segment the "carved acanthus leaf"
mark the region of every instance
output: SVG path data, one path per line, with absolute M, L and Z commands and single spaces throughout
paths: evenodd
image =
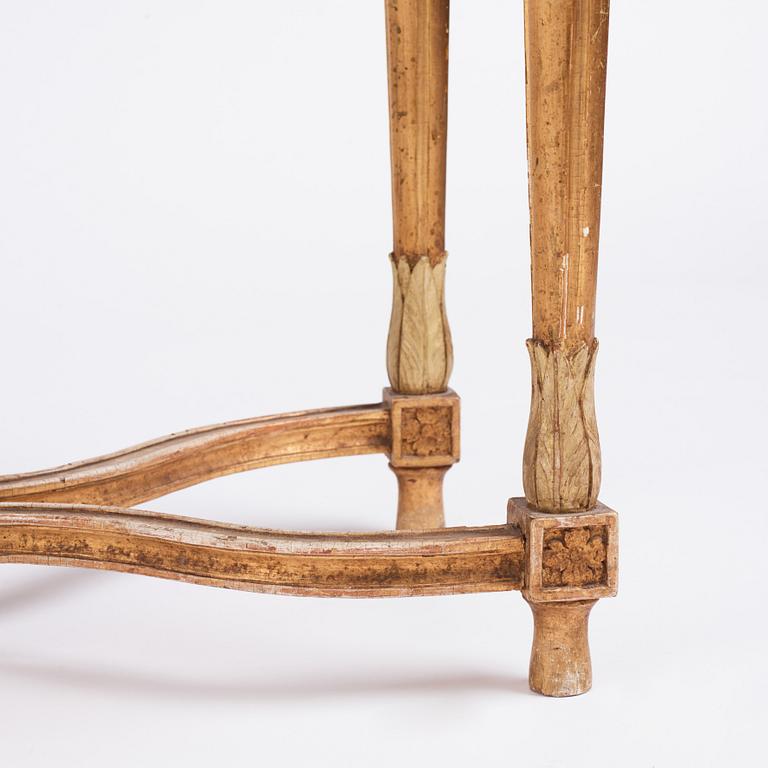
M 594 406 L 594 364 L 597 348 L 596 339 L 590 345 L 582 344 L 570 349 L 529 340 L 527 344 L 532 364 L 532 395 L 530 416 L 525 446 L 523 478 L 526 498 L 537 510 L 555 512 L 589 510 L 596 504 L 600 483 L 600 448 Z
M 394 391 L 407 394 L 422 394 L 446 391 L 452 365 L 452 346 L 444 305 L 445 258 L 433 264 L 428 256 L 423 256 L 414 261 L 391 258 L 393 270 L 393 302 L 387 349 L 387 364 L 390 381 Z

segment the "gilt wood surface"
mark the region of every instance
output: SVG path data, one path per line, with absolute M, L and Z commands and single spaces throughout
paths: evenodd
M 601 460 L 593 397 L 595 352 L 594 327 L 602 175 L 603 139 L 609 0 L 525 0 L 526 91 L 531 237 L 533 339 L 529 343 L 532 368 L 532 401 L 524 458 L 524 483 L 527 500 L 538 509 L 549 512 L 584 511 L 595 505 L 599 493 Z
M 112 454 L 43 471 L 0 477 L 0 501 L 44 501 L 131 506 L 219 476 L 277 464 L 341 456 L 388 452 L 390 445 L 390 415 L 383 403 L 353 407 L 307 411 L 245 420 L 195 429 L 171 435 Z
M 594 333 L 595 302 L 600 215 L 609 0 L 525 0 L 526 89 L 532 270 L 533 338 L 550 345 L 591 343 Z
M 447 388 L 452 366 L 452 342 L 445 309 L 445 215 L 449 0 L 386 0 L 387 47 L 393 214 L 393 304 L 387 347 L 387 368 L 392 388 L 397 392 L 412 394 L 438 393 Z
M 618 514 L 599 501 L 592 511 L 557 515 L 533 510 L 523 498 L 511 498 L 508 503 L 507 523 L 518 526 L 524 536 L 526 549 L 524 596 L 531 602 L 558 602 L 616 596 L 618 582 Z
M 528 342 L 532 373 L 531 407 L 524 450 L 523 481 L 526 498 L 536 508 L 550 512 L 587 511 L 596 505 L 601 479 L 601 456 L 594 401 L 594 374 L 598 342 L 594 338 L 590 345 L 583 343 L 573 346 L 550 346 L 534 340 Z
M 396 526 L 398 530 L 429 530 L 445 526 L 443 498 L 443 479 L 450 466 L 410 468 L 390 466 L 398 480 L 398 502 Z
M 588 617 L 597 600 L 584 600 L 564 603 L 540 603 L 529 601 L 534 619 L 534 636 L 529 671 L 530 689 L 548 696 L 565 697 L 583 694 L 592 687 L 592 670 L 588 639 Z
M 389 407 L 391 416 L 391 437 L 390 466 L 398 480 L 398 501 L 397 530 L 426 530 L 444 527 L 443 479 L 446 472 L 460 457 L 460 398 L 451 390 L 435 395 L 400 395 L 387 388 L 383 392 L 384 403 Z
M 66 565 L 129 572 L 202 584 L 260 592 L 316 596 L 373 597 L 431 595 L 521 589 L 524 539 L 514 526 L 447 529 L 427 532 L 351 533 L 340 534 L 298 533 L 261 529 L 134 510 L 78 505 L 1 503 L 0 508 L 0 562 Z
M 386 0 L 387 51 L 389 92 L 394 242 L 393 253 L 397 260 L 404 258 L 412 260 L 428 255 L 434 262 L 443 258 L 445 247 L 445 208 L 449 0 Z
M 531 408 L 524 452 L 523 473 L 527 504 L 545 514 L 589 512 L 597 503 L 601 476 L 601 459 L 594 405 L 595 307 L 600 215 L 609 0 L 525 0 L 526 102 L 528 149 L 532 292 L 532 339 L 528 341 L 532 370 Z M 594 600 L 539 602 L 559 596 L 569 600 L 595 589 L 611 595 L 615 590 L 609 584 L 591 585 L 589 579 L 604 579 L 610 565 L 602 559 L 608 542 L 606 528 L 585 526 L 544 533 L 544 540 L 534 546 L 530 540 L 527 564 L 540 583 L 526 590 L 534 618 L 534 639 L 529 678 L 532 689 L 554 697 L 583 693 L 591 686 L 591 667 L 586 625 Z

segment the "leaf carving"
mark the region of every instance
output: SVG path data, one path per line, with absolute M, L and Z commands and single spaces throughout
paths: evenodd
M 600 452 L 594 405 L 594 364 L 597 347 L 596 339 L 590 346 L 582 344 L 571 350 L 549 346 L 531 339 L 527 344 L 532 364 L 532 398 L 524 455 L 523 479 L 527 500 L 539 510 L 556 512 L 592 509 L 596 502 L 600 483 Z
M 400 330 L 402 324 L 403 304 L 403 294 L 400 286 L 397 262 L 390 256 L 390 261 L 392 269 L 393 283 L 392 309 L 387 344 L 387 369 L 391 383 L 399 381 L 399 364 Z
M 439 292 L 439 300 L 443 329 L 443 337 L 445 353 L 445 371 L 444 375 L 445 385 L 443 389 L 447 388 L 447 383 L 452 372 L 453 364 L 453 350 L 451 333 L 447 318 L 445 306 L 444 288 L 445 284 L 445 270 L 446 268 L 445 259 L 436 264 L 433 270 L 434 280 Z
M 392 259 L 394 288 L 393 303 L 387 350 L 388 371 L 393 388 L 397 391 L 412 394 L 420 394 L 445 391 L 452 362 L 451 342 L 444 307 L 444 282 L 445 266 L 442 260 L 433 266 L 428 256 L 423 256 L 411 267 L 406 259 Z

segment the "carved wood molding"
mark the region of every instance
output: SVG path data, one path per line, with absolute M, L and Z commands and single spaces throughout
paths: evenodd
M 64 565 L 128 572 L 249 591 L 314 596 L 357 597 L 413 596 L 512 590 L 521 588 L 524 546 L 520 532 L 512 526 L 492 526 L 481 528 L 454 528 L 422 533 L 408 532 L 324 534 L 274 531 L 127 509 L 73 505 L 1 503 L 0 508 L 0 562 Z
M 436 261 L 425 255 L 414 259 L 390 257 L 393 271 L 393 301 L 387 347 L 387 371 L 393 390 L 405 394 L 417 394 L 438 393 L 446 390 L 453 363 L 452 341 L 446 315 L 444 299 L 445 267 L 445 253 Z
M 134 505 L 219 476 L 279 464 L 334 457 L 389 452 L 391 436 L 389 410 L 383 403 L 353 407 L 314 410 L 250 419 L 194 429 L 165 437 L 112 454 L 43 471 L 0 477 L 0 500 L 68 502 L 125 506 Z
M 586 511 L 595 506 L 600 486 L 601 466 L 600 450 L 594 403 L 594 368 L 598 342 L 594 339 L 590 345 L 581 343 L 574 346 L 550 345 L 530 339 L 527 343 L 532 367 L 532 386 L 531 407 L 523 461 L 523 482 L 527 501 L 538 510 L 552 512 Z

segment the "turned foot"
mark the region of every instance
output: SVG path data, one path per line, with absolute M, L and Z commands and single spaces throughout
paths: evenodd
M 426 530 L 445 527 L 443 506 L 443 478 L 449 467 L 434 467 L 412 468 L 394 467 L 390 465 L 398 480 L 398 505 L 396 526 L 398 530 Z
M 588 616 L 596 600 L 538 603 L 528 601 L 533 613 L 534 623 L 534 634 L 529 673 L 529 686 L 534 691 L 551 697 L 565 697 L 578 695 L 587 692 L 591 687 L 592 679 L 590 654 L 588 640 Z

